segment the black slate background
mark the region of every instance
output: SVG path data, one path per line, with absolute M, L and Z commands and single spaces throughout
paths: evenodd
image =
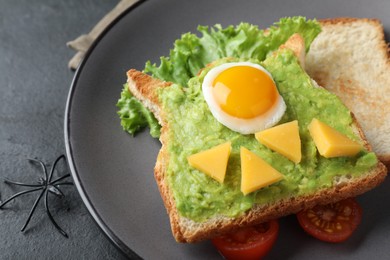
M 69 0 L 65 1 L 45 0 L 0 0 L 0 200 L 3 201 L 13 194 L 24 189 L 4 184 L 3 178 L 32 183 L 38 180 L 41 175 L 40 168 L 28 162 L 27 158 L 39 158 L 50 165 L 59 155 L 65 154 L 63 127 L 65 105 L 69 89 L 74 73 L 66 67 L 74 52 L 66 47 L 66 42 L 75 38 L 81 34 L 89 32 L 100 19 L 117 4 L 117 0 Z M 42 199 L 25 232 L 20 232 L 38 193 L 25 195 L 8 204 L 0 213 L 0 259 L 121 259 L 125 257 L 118 251 L 103 234 L 88 213 L 74 186 L 61 188 L 66 196 L 62 199 L 51 196 L 49 202 L 51 206 L 51 212 L 56 221 L 70 236 L 66 240 L 53 226 L 46 214 Z M 70 171 L 61 162 L 59 174 L 65 174 Z

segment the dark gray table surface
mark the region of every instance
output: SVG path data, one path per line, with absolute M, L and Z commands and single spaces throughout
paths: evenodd
M 75 53 L 66 46 L 66 42 L 90 31 L 97 22 L 118 3 L 118 0 L 67 0 L 63 1 L 49 0 L 0 0 L 0 201 L 4 201 L 10 196 L 25 189 L 4 183 L 3 179 L 8 178 L 16 181 L 34 183 L 42 176 L 39 166 L 28 162 L 26 158 L 38 158 L 50 166 L 59 155 L 65 154 L 64 133 L 64 114 L 67 97 L 74 74 L 66 65 Z M 63 237 L 55 228 L 46 213 L 42 199 L 25 232 L 20 232 L 39 193 L 27 194 L 17 198 L 0 211 L 0 260 L 5 259 L 125 259 L 124 255 L 114 246 L 95 223 L 85 207 L 74 185 L 61 188 L 65 195 L 63 199 L 51 196 L 49 202 L 52 215 L 57 222 L 68 234 L 69 238 Z M 389 236 L 381 227 L 388 227 L 388 208 L 381 209 L 378 205 L 371 205 L 371 211 L 367 211 L 368 217 L 377 214 L 380 223 L 375 226 L 378 238 Z M 386 259 L 388 239 L 378 246 L 375 240 L 364 240 L 358 241 L 368 248 L 364 253 L 375 255 L 379 259 Z M 361 199 L 367 206 L 369 201 L 382 201 L 388 186 L 382 185 L 377 191 Z M 58 170 L 62 175 L 69 171 L 62 162 Z M 361 233 L 371 233 L 370 226 Z M 298 247 L 297 254 L 305 247 Z M 346 247 L 344 253 L 353 248 Z M 368 9 L 367 16 L 373 15 Z M 314 259 L 322 256 L 314 254 Z M 363 254 L 360 259 L 365 259 Z
M 117 4 L 118 0 L 70 0 L 64 1 L 36 0 L 32 1 L 24 0 L 0 0 L 0 200 L 4 201 L 9 196 L 24 189 L 4 184 L 3 178 L 32 183 L 38 180 L 41 174 L 38 167 L 25 160 L 32 157 L 40 159 L 49 164 L 60 155 L 65 153 L 63 127 L 65 105 L 69 89 L 74 73 L 66 67 L 74 52 L 66 47 L 66 42 L 75 38 L 81 34 L 86 33 L 110 10 Z M 43 201 L 39 204 L 25 232 L 20 232 L 38 193 L 25 195 L 8 204 L 4 210 L 0 210 L 0 259 L 119 259 L 124 258 L 120 251 L 113 246 L 96 225 L 84 206 L 75 187 L 62 187 L 65 197 L 61 199 L 51 196 L 49 201 L 52 214 L 56 221 L 69 235 L 68 239 L 63 237 L 53 226 L 45 212 Z

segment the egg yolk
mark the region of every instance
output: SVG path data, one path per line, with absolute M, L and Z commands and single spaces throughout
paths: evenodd
M 256 68 L 248 66 L 234 66 L 223 71 L 213 80 L 212 89 L 213 95 L 219 105 L 223 111 L 235 117 L 247 119 L 253 118 L 263 114 L 269 110 L 275 103 L 278 97 L 278 93 L 275 84 L 270 76 L 265 72 Z

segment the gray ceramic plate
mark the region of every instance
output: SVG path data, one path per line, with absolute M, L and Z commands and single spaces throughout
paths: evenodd
M 160 145 L 158 141 L 151 138 L 146 130 L 134 138 L 122 131 L 116 112 L 116 103 L 126 78 L 125 73 L 129 68 L 143 69 L 146 60 L 157 62 L 160 56 L 167 55 L 175 40 L 184 32 L 191 31 L 195 32 L 197 25 L 212 25 L 219 23 L 225 26 L 243 21 L 257 24 L 263 29 L 284 16 L 302 15 L 311 18 L 321 18 L 345 16 L 360 17 L 375 17 L 381 19 L 386 29 L 390 31 L 390 1 L 386 0 L 307 1 L 301 0 L 236 0 L 206 0 L 190 1 L 176 0 L 156 1 L 150 0 L 142 3 L 124 13 L 96 42 L 76 73 L 70 92 L 65 117 L 65 140 L 73 178 L 84 202 L 93 217 L 106 235 L 122 250 L 130 257 L 141 257 L 147 259 L 216 259 L 221 258 L 209 242 L 205 242 L 194 245 L 177 244 L 171 234 L 168 218 L 153 177 L 153 168 Z M 387 259 L 390 255 L 390 208 L 387 201 L 390 196 L 389 179 L 382 186 L 358 198 L 364 209 L 363 222 L 351 239 L 344 243 L 335 245 L 320 242 L 306 235 L 299 226 L 294 216 L 287 217 L 281 220 L 280 236 L 268 259 L 373 259 Z

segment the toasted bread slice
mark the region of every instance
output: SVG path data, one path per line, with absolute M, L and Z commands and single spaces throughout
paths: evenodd
M 167 172 L 169 165 L 170 154 L 167 146 L 170 141 L 169 128 L 170 126 L 167 117 L 157 96 L 157 91 L 161 88 L 169 87 L 171 83 L 160 81 L 133 69 L 127 72 L 129 89 L 133 94 L 138 99 L 155 114 L 162 126 L 160 140 L 162 144 L 155 167 L 155 177 L 170 220 L 172 231 L 175 238 L 178 242 L 195 242 L 211 238 L 224 233 L 233 231 L 241 227 L 257 224 L 273 219 L 298 212 L 298 211 L 312 207 L 317 204 L 326 204 L 334 202 L 361 194 L 375 187 L 384 180 L 387 174 L 386 168 L 379 160 L 374 168 L 359 177 L 353 177 L 349 175 L 344 175 L 344 177 L 333 179 L 333 186 L 330 188 L 320 188 L 314 194 L 295 196 L 287 196 L 281 200 L 274 201 L 264 205 L 255 204 L 252 208 L 239 217 L 233 218 L 221 215 L 217 215 L 202 222 L 198 222 L 182 216 L 178 211 L 172 189 L 171 189 L 167 180 Z M 371 149 L 355 119 L 352 125 L 354 131 L 363 141 L 364 146 L 367 150 Z M 298 44 L 299 39 L 287 41 L 283 48 L 290 48 L 297 54 L 302 55 Z
M 321 85 L 338 96 L 349 109 L 354 113 L 374 151 L 380 160 L 390 167 L 390 99 L 387 95 L 390 91 L 390 64 L 388 52 L 388 46 L 385 41 L 383 27 L 379 20 L 373 19 L 339 18 L 320 21 L 322 27 L 322 31 L 311 44 L 306 60 L 306 69 L 309 75 Z

